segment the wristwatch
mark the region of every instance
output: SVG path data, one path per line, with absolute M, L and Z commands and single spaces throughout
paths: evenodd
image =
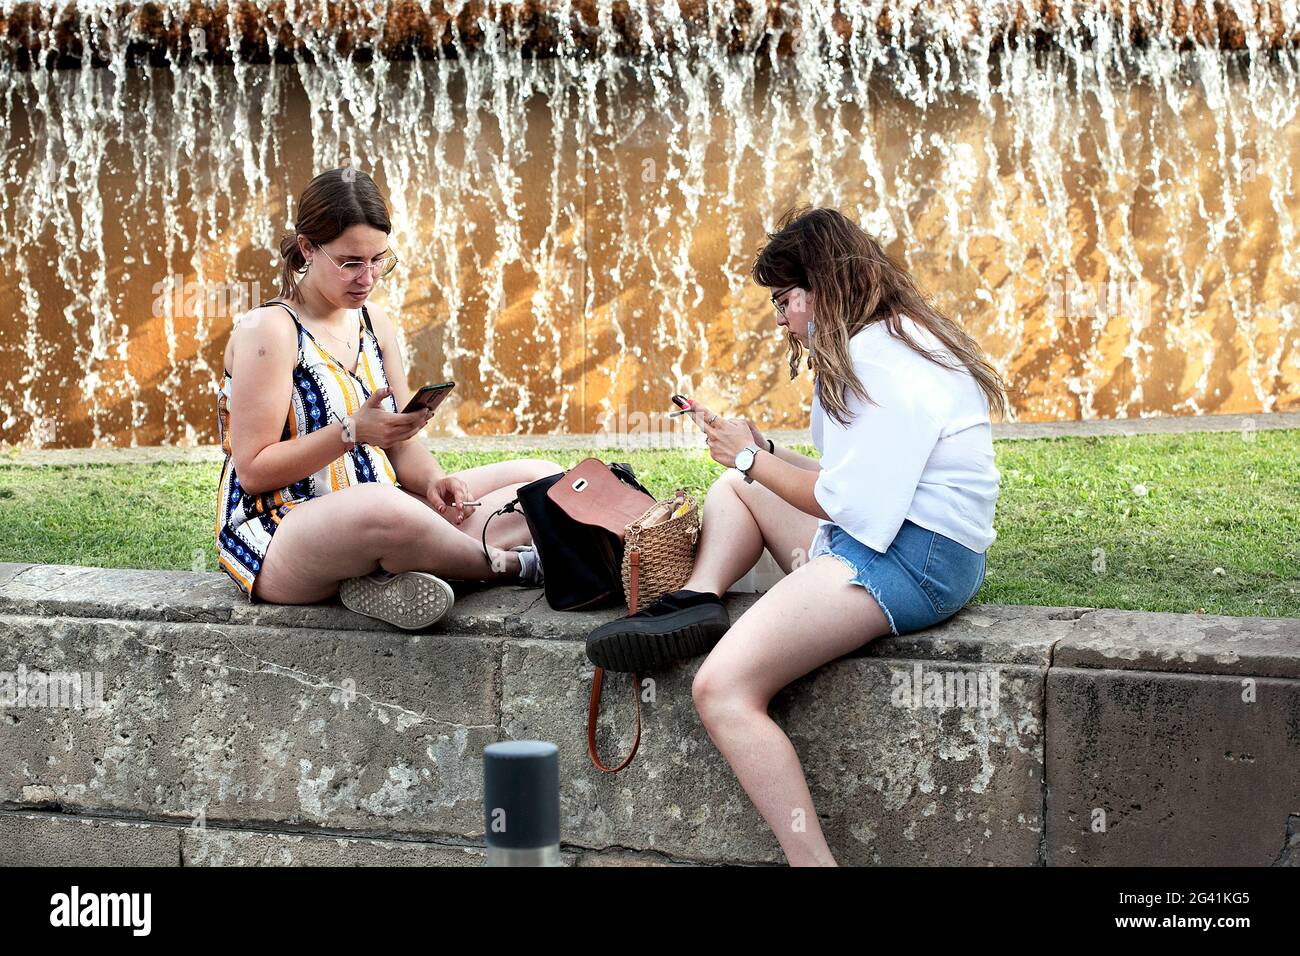
M 348 446 L 349 450 L 355 447 L 356 441 L 354 420 L 352 416 L 347 416 L 341 419 L 343 440 Z
M 752 467 L 758 453 L 762 450 L 756 445 L 751 443 L 740 451 L 736 457 L 735 466 L 744 476 L 744 480 L 748 483 L 753 483 L 754 479 L 748 473 Z

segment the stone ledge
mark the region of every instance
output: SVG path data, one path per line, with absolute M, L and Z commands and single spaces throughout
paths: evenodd
M 1055 667 L 1098 668 L 1124 670 L 1288 678 L 1300 678 L 1300 619 L 1244 618 L 1223 616 L 1107 610 L 1094 610 L 1083 615 L 1067 637 L 1056 645 L 1053 661 Z
M 592 670 L 580 642 L 590 628 L 619 610 L 565 614 L 550 611 L 539 592 L 507 587 L 466 591 L 441 630 L 409 634 L 329 604 L 295 608 L 249 604 L 224 574 L 0 564 L 0 669 L 102 671 L 106 706 L 98 713 L 30 707 L 0 709 L 0 804 L 8 813 L 54 811 L 36 856 L 53 863 L 71 858 L 68 833 L 92 832 L 85 844 L 124 861 L 323 863 L 339 858 L 386 860 L 417 842 L 460 852 L 482 841 L 482 747 L 493 740 L 538 738 L 556 741 L 561 753 L 562 833 L 576 865 L 780 862 L 777 844 L 701 726 L 690 695 L 696 660 L 651 675 L 642 687 L 645 731 L 637 760 L 620 775 L 600 775 L 588 762 L 583 728 Z M 828 837 L 841 862 L 897 864 L 1289 864 L 1300 825 L 1300 741 L 1293 718 L 1300 710 L 1300 621 L 977 604 L 928 632 L 880 640 L 807 676 L 774 698 L 771 713 L 797 747 Z M 892 697 L 896 681 L 918 669 L 947 681 L 997 673 L 1000 705 L 992 712 L 955 706 L 902 706 Z M 627 752 L 634 718 L 627 678 L 611 674 L 598 732 L 603 755 Z M 184 829 L 202 811 L 216 843 L 129 829 L 136 824 Z M 58 829 L 72 813 L 102 820 L 87 831 Z M 734 619 L 757 598 L 734 594 L 727 599 Z M 1107 815 L 1110 836 L 1090 830 L 1098 811 Z
M 698 660 L 665 669 L 643 684 L 644 737 L 635 763 L 619 776 L 599 774 L 588 761 L 583 729 L 592 671 L 581 642 L 453 634 L 254 627 L 245 625 L 0 614 L 0 671 L 98 671 L 104 675 L 104 706 L 95 712 L 34 706 L 0 711 L 0 806 L 190 822 L 201 812 L 210 825 L 241 829 L 329 828 L 369 837 L 481 841 L 482 747 L 498 739 L 549 738 L 561 748 L 562 833 L 575 850 L 649 852 L 697 863 L 772 863 L 781 860 L 778 846 L 698 721 L 690 692 Z M 836 817 L 826 828 L 847 862 L 1034 863 L 1040 853 L 1043 665 L 996 664 L 1002 688 L 996 712 L 889 707 L 892 677 L 922 662 L 857 657 L 823 667 L 777 697 L 772 710 L 800 747 L 820 805 Z M 634 725 L 628 683 L 623 676 L 611 677 L 598 731 L 602 753 L 627 752 Z M 969 676 L 972 665 L 930 661 L 928 670 Z
M 1046 768 L 1047 865 L 1149 866 L 1173 863 L 1184 866 L 1298 866 L 1300 855 L 1292 853 L 1300 823 L 1300 681 L 1257 678 L 1246 688 L 1239 677 L 1198 674 L 1146 674 L 1131 670 L 1080 669 L 1057 666 L 1047 673 Z
M 347 610 L 337 600 L 311 605 L 279 605 L 249 602 L 224 573 L 91 568 L 78 566 L 0 564 L 0 614 L 57 616 L 184 623 L 223 623 L 263 627 L 307 628 L 334 631 L 407 633 L 391 625 Z M 904 655 L 910 658 L 1047 664 L 1053 643 L 1066 635 L 1085 609 L 975 605 L 937 628 L 918 634 L 875 641 L 862 652 L 865 656 Z M 618 608 L 560 613 L 548 607 L 541 590 L 509 586 L 481 587 L 456 582 L 457 604 L 432 633 L 451 633 L 508 638 L 581 641 L 595 627 L 624 613 Z M 756 594 L 728 594 L 725 601 L 733 622 L 759 598 Z
M 1300 619 L 1252 618 L 1079 608 L 975 604 L 935 628 L 915 634 L 875 640 L 856 656 L 1041 665 L 1300 678 Z M 251 604 L 224 573 L 93 568 L 79 566 L 0 563 L 0 614 L 58 616 L 185 623 L 215 623 L 338 631 L 405 633 L 389 624 L 348 611 L 337 600 L 313 605 Z M 581 641 L 595 627 L 620 615 L 619 608 L 577 612 L 556 612 L 547 605 L 541 590 L 509 586 L 483 587 L 458 583 L 455 608 L 433 632 L 507 638 Z M 733 622 L 760 597 L 753 594 L 729 594 L 725 600 Z

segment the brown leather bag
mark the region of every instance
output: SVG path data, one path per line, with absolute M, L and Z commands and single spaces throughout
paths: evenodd
M 547 490 L 546 495 L 572 519 L 583 524 L 604 528 L 622 540 L 626 528 L 655 503 L 653 498 L 620 480 L 612 474 L 608 465 L 596 458 L 587 458 L 571 469 Z
M 573 611 L 610 605 L 624 598 L 620 571 L 622 559 L 624 518 L 646 508 L 654 499 L 625 464 L 607 464 L 589 457 L 567 472 L 547 476 L 519 487 L 517 500 L 502 507 L 496 514 L 519 510 L 524 515 L 544 570 L 546 603 L 555 610 Z M 485 522 L 482 543 L 487 555 Z

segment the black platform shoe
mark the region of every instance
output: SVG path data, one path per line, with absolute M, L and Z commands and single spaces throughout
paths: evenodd
M 587 657 L 596 665 L 615 672 L 639 672 L 663 667 L 675 661 L 698 656 L 709 651 L 730 627 L 729 617 L 720 597 L 714 593 L 680 590 L 667 594 L 638 613 L 611 621 L 593 630 L 586 640 Z

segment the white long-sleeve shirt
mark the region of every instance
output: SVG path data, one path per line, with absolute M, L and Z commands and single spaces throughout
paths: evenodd
M 872 401 L 865 403 L 851 392 L 845 397 L 854 420 L 845 428 L 824 413 L 815 387 L 809 428 L 821 458 L 821 471 L 814 489 L 815 498 L 832 521 L 821 520 L 817 537 L 822 539 L 827 525 L 834 523 L 871 549 L 885 553 L 905 520 L 944 535 L 981 554 L 997 539 L 993 524 L 1000 474 L 995 467 L 988 402 L 972 375 L 964 369 L 947 369 L 918 354 L 877 321 L 855 334 L 849 342 L 853 366 Z M 915 342 L 931 350 L 944 350 L 943 344 L 918 323 L 905 315 L 901 321 Z

